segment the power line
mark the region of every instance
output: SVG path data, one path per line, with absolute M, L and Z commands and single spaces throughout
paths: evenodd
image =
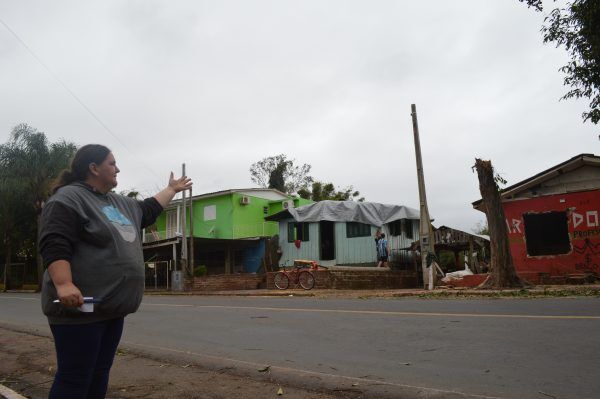
M 156 178 L 161 179 L 155 171 L 143 162 L 138 159 L 130 148 L 97 116 L 74 92 L 59 78 L 57 74 L 53 72 L 19 36 L 0 18 L 0 22 L 34 58 L 67 92 L 92 116 L 115 140 L 134 156 L 134 159 L 142 165 L 156 177 Z

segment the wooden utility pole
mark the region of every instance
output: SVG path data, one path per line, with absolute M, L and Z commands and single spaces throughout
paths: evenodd
M 183 190 L 182 193 L 181 210 L 182 225 L 182 236 L 181 259 L 181 271 L 186 275 L 184 276 L 189 277 L 189 273 L 187 261 L 188 258 L 187 253 L 187 235 L 186 222 L 187 224 L 186 211 L 187 206 L 186 199 L 186 190 Z M 182 166 L 182 176 L 186 176 L 185 168 L 186 170 L 185 163 Z
M 417 118 L 416 105 L 411 103 L 411 113 L 413 126 L 417 171 L 420 206 L 420 246 L 424 288 L 432 290 L 434 286 L 434 274 L 435 262 L 432 261 L 428 266 L 428 259 L 431 255 L 435 256 L 435 252 L 434 248 L 435 242 L 428 210 L 422 161 L 419 135 Z
M 193 201 L 192 188 L 189 189 L 190 201 L 190 237 L 190 241 L 189 254 L 190 252 L 189 261 L 189 268 L 193 277 L 194 271 L 194 229 L 193 206 Z

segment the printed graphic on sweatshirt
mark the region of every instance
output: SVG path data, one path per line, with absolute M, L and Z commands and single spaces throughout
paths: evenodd
M 120 234 L 123 239 L 128 242 L 133 242 L 136 237 L 136 233 L 135 229 L 130 220 L 126 217 L 117 209 L 111 205 L 102 208 L 103 213 L 105 214 L 108 219 L 117 230 Z

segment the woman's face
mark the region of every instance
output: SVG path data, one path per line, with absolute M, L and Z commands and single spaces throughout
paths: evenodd
M 117 175 L 120 171 L 116 165 L 116 161 L 112 153 L 109 153 L 105 159 L 100 165 L 96 165 L 97 177 L 100 183 L 106 186 L 109 190 L 117 186 Z

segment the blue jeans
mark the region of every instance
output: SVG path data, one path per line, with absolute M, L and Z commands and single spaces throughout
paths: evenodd
M 68 325 L 49 325 L 54 337 L 57 357 L 57 371 L 48 399 L 104 399 L 107 391 L 110 370 L 123 330 L 124 317 L 88 324 Z

